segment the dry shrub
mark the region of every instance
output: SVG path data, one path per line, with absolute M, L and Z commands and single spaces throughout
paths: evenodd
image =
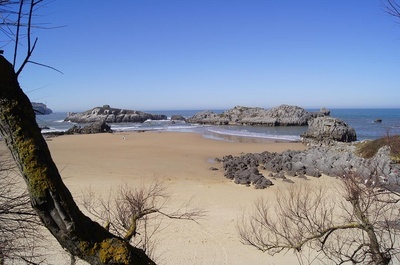
M 378 150 L 384 146 L 389 146 L 391 149 L 391 156 L 392 160 L 396 162 L 400 162 L 400 135 L 396 135 L 392 136 L 388 136 L 373 140 L 367 141 L 362 142 L 357 145 L 357 152 L 361 157 L 366 158 L 372 158 L 378 151 Z

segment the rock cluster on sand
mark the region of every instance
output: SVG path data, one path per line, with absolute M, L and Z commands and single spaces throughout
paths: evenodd
M 357 172 L 360 176 L 365 178 L 365 182 L 371 183 L 375 183 L 379 181 L 384 181 L 389 183 L 396 182 L 400 172 L 400 168 L 399 164 L 391 163 L 389 148 L 385 147 L 381 148 L 377 154 L 371 159 L 365 159 L 355 155 L 355 147 L 351 145 L 338 143 L 334 146 L 312 147 L 304 151 L 286 151 L 282 153 L 273 153 L 267 152 L 252 154 L 244 154 L 240 156 L 234 157 L 230 155 L 222 157 L 222 161 L 225 172 L 225 178 L 234 179 L 235 183 L 248 185 L 253 184 L 257 188 L 265 188 L 272 185 L 272 181 L 268 179 L 260 173 L 260 169 L 266 170 L 270 172 L 269 179 L 280 179 L 291 182 L 286 176 L 303 178 L 312 177 L 319 177 L 323 174 L 335 177 L 339 177 L 348 172 Z
M 117 108 L 112 108 L 107 105 L 101 107 L 96 107 L 90 110 L 80 113 L 68 113 L 68 117 L 64 120 L 79 123 L 87 123 L 103 121 L 109 123 L 132 122 L 136 122 L 141 123 L 147 120 L 163 120 L 167 119 L 167 115 L 152 114 L 140 111 L 119 109 Z
M 244 107 L 242 106 L 237 106 L 230 110 L 226 111 L 221 114 L 217 114 L 211 111 L 206 111 L 200 112 L 188 119 L 188 122 L 193 123 L 220 125 L 253 125 L 276 126 L 306 126 L 311 119 L 329 114 L 329 110 L 323 109 L 323 111 L 317 112 L 309 112 L 302 108 L 297 106 L 282 105 L 277 107 L 269 109 Z
M 223 157 L 222 161 L 225 172 L 224 174 L 226 178 L 233 180 L 236 184 L 240 184 L 250 186 L 252 183 L 256 189 L 262 189 L 273 185 L 273 183 L 261 174 L 258 169 L 260 161 L 256 158 L 257 154 L 250 154 L 237 157 L 234 157 L 230 155 Z

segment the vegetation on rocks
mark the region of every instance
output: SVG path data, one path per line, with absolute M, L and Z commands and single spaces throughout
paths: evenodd
M 384 146 L 389 146 L 390 148 L 390 156 L 393 162 L 400 162 L 400 135 L 395 135 L 393 136 L 389 136 L 373 140 L 364 141 L 357 144 L 357 154 L 364 158 L 370 158 L 374 156 L 375 156 L 379 149 L 383 147 Z

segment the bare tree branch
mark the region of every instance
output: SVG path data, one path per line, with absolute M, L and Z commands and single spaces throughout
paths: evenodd
M 41 247 L 40 243 L 44 243 L 44 239 L 39 231 L 41 226 L 40 220 L 31 207 L 29 196 L 26 190 L 22 188 L 21 181 L 17 178 L 20 177 L 13 164 L 5 154 L 0 154 L 0 264 L 5 264 L 3 262 L 23 261 L 27 263 L 34 264 L 43 260 L 43 255 L 36 254 L 36 250 Z
M 17 27 L 15 37 L 14 52 L 13 61 L 13 65 L 15 68 L 16 62 L 18 51 L 19 39 L 21 26 L 22 10 L 24 4 L 24 0 L 21 0 L 19 6 L 18 16 L 17 23 Z
M 398 254 L 400 247 L 398 240 L 400 228 L 398 215 L 400 208 L 392 193 L 380 193 L 380 187 L 374 186 L 366 186 L 357 175 L 347 174 L 342 180 L 342 184 L 336 189 L 327 189 L 320 187 L 310 187 L 303 185 L 292 186 L 287 190 L 277 192 L 277 203 L 273 205 L 261 200 L 256 202 L 254 212 L 243 215 L 242 219 L 237 226 L 240 237 L 243 243 L 251 245 L 272 255 L 290 249 L 300 252 L 306 247 L 324 253 L 324 257 L 332 260 L 337 264 L 348 262 L 358 263 L 363 262 L 371 262 L 375 264 L 388 264 Z
M 205 211 L 201 209 L 190 207 L 190 201 L 184 204 L 175 211 L 170 212 L 165 209 L 170 197 L 161 181 L 156 181 L 148 186 L 142 186 L 136 188 L 126 184 L 119 186 L 114 192 L 111 188 L 106 199 L 100 198 L 90 191 L 86 192 L 83 196 L 83 205 L 86 210 L 101 221 L 115 233 L 119 235 L 136 246 L 146 250 L 146 253 L 151 256 L 154 250 L 153 248 L 154 236 L 161 225 L 162 217 L 166 217 L 170 219 L 189 220 L 196 222 L 205 215 Z
M 31 63 L 51 69 L 61 73 L 60 71 L 45 64 L 34 62 L 30 60 L 37 44 L 39 38 L 35 38 L 32 43 L 32 28 L 44 28 L 48 29 L 50 28 L 33 22 L 34 15 L 38 9 L 42 7 L 43 0 L 23 0 L 19 1 L 6 1 L 0 2 L 0 32 L 2 32 L 9 38 L 9 42 L 14 42 L 13 61 L 12 63 L 18 77 L 28 63 Z M 20 55 L 20 47 L 25 46 L 26 51 L 24 55 Z M 17 67 L 19 57 L 22 57 L 22 63 Z M 18 8 L 13 7 L 18 5 Z
M 398 18 L 400 17 L 400 5 L 394 0 L 385 0 L 383 3 L 385 10 L 388 14 Z
M 57 72 L 61 74 L 62 74 L 64 73 L 59 70 L 55 68 L 48 65 L 32 61 L 27 61 L 27 62 L 38 65 L 43 67 L 48 68 Z

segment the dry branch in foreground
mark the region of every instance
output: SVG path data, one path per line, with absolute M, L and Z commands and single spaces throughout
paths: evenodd
M 243 216 L 242 221 L 238 223 L 238 230 L 242 242 L 253 246 L 272 255 L 283 251 L 292 249 L 299 253 L 306 247 L 323 254 L 324 259 L 328 258 L 338 264 L 346 262 L 372 264 L 388 264 L 392 261 L 399 260 L 399 205 L 396 194 L 382 191 L 381 187 L 366 185 L 356 176 L 348 173 L 343 179 L 342 183 L 336 189 L 319 187 L 312 187 L 308 185 L 292 185 L 287 191 L 280 191 L 277 195 L 277 203 L 273 205 L 262 200 L 256 202 L 253 212 L 249 216 Z
M 184 203 L 177 209 L 170 210 L 168 206 L 170 195 L 161 181 L 156 181 L 149 185 L 136 187 L 127 184 L 119 186 L 114 192 L 111 188 L 107 198 L 103 198 L 92 191 L 85 193 L 83 197 L 83 205 L 86 210 L 100 221 L 105 224 L 105 227 L 115 234 L 120 236 L 133 245 L 145 251 L 150 257 L 154 257 L 154 250 L 157 240 L 155 236 L 162 228 L 162 221 L 166 218 L 170 219 L 187 220 L 197 222 L 198 219 L 204 217 L 205 213 L 203 209 L 191 207 L 190 201 Z
M 33 210 L 30 204 L 29 195 L 21 184 L 23 184 L 18 173 L 15 169 L 15 164 L 10 161 L 9 157 L 4 154 L 0 154 L 0 264 L 4 264 L 16 261 L 34 264 L 39 263 L 44 260 L 44 256 L 37 253 L 41 247 L 44 239 L 39 232 L 41 225 L 40 221 Z

